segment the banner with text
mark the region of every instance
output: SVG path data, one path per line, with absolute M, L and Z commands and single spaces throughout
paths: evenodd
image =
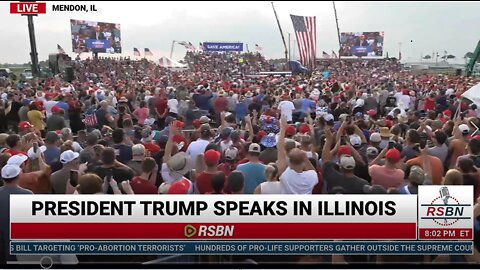
M 243 43 L 222 43 L 208 42 L 204 42 L 203 45 L 205 49 L 205 51 L 221 51 L 226 52 L 231 51 L 242 52 L 243 50 Z

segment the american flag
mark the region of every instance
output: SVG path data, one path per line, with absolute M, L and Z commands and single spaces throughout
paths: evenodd
M 325 58 L 330 58 L 330 54 L 329 56 L 328 53 L 327 54 L 324 50 L 322 53 L 322 57 Z
M 332 50 L 332 57 L 334 58 L 338 58 L 338 57 L 334 50 Z
M 264 51 L 262 50 L 264 49 L 257 44 L 255 44 L 255 50 L 258 52 Z
M 97 125 L 97 120 L 95 112 L 93 112 L 89 114 L 85 114 L 85 117 L 83 121 L 84 122 L 86 126 L 92 127 Z
M 59 54 L 65 54 L 65 52 L 63 48 L 58 44 L 57 45 L 57 49 Z
M 138 48 L 133 48 L 134 54 L 134 56 L 140 56 L 140 50 L 139 52 Z
M 315 67 L 316 51 L 316 17 L 314 16 L 308 17 L 304 16 L 290 15 L 292 20 L 293 25 L 297 41 L 300 54 L 300 61 L 304 66 L 311 67 Z
M 144 52 L 145 56 L 149 55 L 147 56 L 153 56 L 153 53 L 148 49 L 150 48 L 144 48 Z

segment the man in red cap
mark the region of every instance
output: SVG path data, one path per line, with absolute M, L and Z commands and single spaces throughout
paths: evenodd
M 211 183 L 213 175 L 219 172 L 218 167 L 219 162 L 221 155 L 221 153 L 215 150 L 211 149 L 202 154 L 197 157 L 196 172 L 196 185 L 199 193 L 204 194 L 208 192 L 212 192 L 212 183 Z
M 398 163 L 401 161 L 401 153 L 395 148 L 387 149 L 389 148 L 384 148 L 380 153 L 370 164 L 374 164 L 369 167 L 369 173 L 371 177 L 371 185 L 378 185 L 382 186 L 386 189 L 393 188 L 398 188 L 404 185 L 404 174 L 403 170 L 397 168 Z M 385 156 L 385 165 L 381 166 L 376 164 Z
M 186 152 L 186 151 L 188 148 L 188 143 L 186 139 L 182 136 L 181 130 L 183 129 L 184 125 L 184 124 L 182 121 L 176 120 L 174 122 L 175 127 L 176 125 L 175 133 L 173 137 L 173 141 L 179 146 L 179 151 Z
M 19 135 L 22 136 L 29 133 L 34 131 L 34 126 L 27 121 L 23 121 L 19 123 L 18 127 L 19 133 Z

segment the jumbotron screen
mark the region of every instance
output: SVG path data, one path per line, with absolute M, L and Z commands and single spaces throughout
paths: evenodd
M 340 39 L 341 46 L 340 55 L 342 56 L 373 57 L 381 57 L 383 54 L 384 32 L 342 32 Z
M 120 24 L 80 20 L 74 20 L 70 20 L 71 28 L 72 50 L 77 53 L 82 52 L 116 53 L 121 53 L 121 37 Z

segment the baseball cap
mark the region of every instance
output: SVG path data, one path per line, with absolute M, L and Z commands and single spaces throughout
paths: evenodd
M 23 121 L 19 123 L 18 128 L 19 130 L 23 130 L 35 127 L 27 121 Z
M 200 123 L 203 124 L 210 123 L 211 119 L 209 117 L 205 116 L 201 116 L 199 119 Z
M 202 124 L 200 128 L 200 132 L 202 135 L 206 135 L 210 134 L 210 128 L 209 124 Z
M 1 173 L 2 178 L 7 179 L 11 179 L 17 177 L 22 171 L 22 170 L 19 166 L 15 165 L 11 165 L 7 164 L 2 168 Z
M 355 161 L 353 157 L 354 156 L 348 155 L 343 155 L 340 157 L 340 161 L 339 163 L 340 167 L 345 168 L 343 169 L 351 170 L 355 168 Z
M 57 106 L 53 106 L 51 110 L 52 113 L 58 113 L 61 109 L 61 108 Z
M 41 146 L 39 147 L 38 148 L 38 149 L 36 153 L 35 154 L 34 149 L 32 146 L 27 152 L 28 158 L 33 159 L 37 159 L 41 154 L 42 153 L 46 150 L 46 146 Z
M 377 112 L 375 111 L 377 110 L 371 109 L 367 111 L 367 114 L 371 117 L 372 117 L 376 116 Z
M 376 143 L 382 142 L 381 141 L 381 137 L 380 133 L 374 132 L 376 133 L 372 133 L 370 136 L 370 141 Z
M 367 156 L 371 157 L 375 157 L 378 156 L 379 152 L 377 148 L 373 147 L 368 147 L 366 150 Z
M 292 125 L 288 125 L 285 131 L 286 136 L 291 136 L 295 135 L 296 132 L 296 128 L 293 126 Z
M 451 111 L 447 109 L 448 110 L 444 110 L 442 113 L 447 116 L 450 117 L 452 116 L 452 112 Z
M 70 150 L 68 150 L 61 153 L 60 157 L 60 161 L 63 165 L 64 164 L 68 163 L 78 158 L 79 156 L 79 154 Z
M 464 124 L 460 124 L 462 125 L 459 125 L 458 129 L 459 127 L 459 129 L 462 133 L 464 135 L 468 134 L 469 130 L 470 132 L 470 127 L 469 129 L 468 125 Z
M 299 132 L 303 134 L 308 133 L 310 132 L 310 128 L 308 124 L 303 124 L 299 126 Z
M 401 154 L 396 148 L 392 148 L 387 151 L 385 155 L 386 159 L 387 159 L 392 162 L 396 163 L 400 161 L 401 159 Z
M 341 145 L 338 150 L 337 153 L 338 156 L 347 155 L 351 155 L 351 151 L 349 147 L 345 145 Z
M 228 160 L 235 160 L 238 154 L 238 149 L 235 147 L 230 147 L 226 149 L 224 155 L 225 155 L 225 159 Z
M 60 139 L 58 134 L 54 131 L 50 131 L 46 134 L 45 139 L 45 141 L 49 143 L 54 143 L 58 140 Z
M 357 147 L 361 145 L 361 140 L 360 136 L 356 135 L 351 135 L 349 138 L 349 140 L 352 145 L 352 146 Z
M 220 159 L 221 155 L 220 152 L 216 151 L 217 150 L 209 149 L 211 150 L 206 151 L 204 155 L 205 162 L 207 165 L 208 166 L 213 166 L 217 164 Z
M 248 149 L 248 152 L 251 153 L 260 153 L 261 151 L 260 145 L 256 143 L 251 143 Z
M 29 158 L 25 155 L 21 154 L 17 154 L 9 158 L 7 162 L 7 165 L 13 165 L 20 166 Z
M 191 188 L 191 182 L 187 179 L 183 178 L 180 180 L 176 181 L 170 185 L 167 194 L 188 194 Z
M 331 114 L 327 114 L 323 116 L 324 120 L 327 122 L 335 121 L 334 120 L 334 116 Z

